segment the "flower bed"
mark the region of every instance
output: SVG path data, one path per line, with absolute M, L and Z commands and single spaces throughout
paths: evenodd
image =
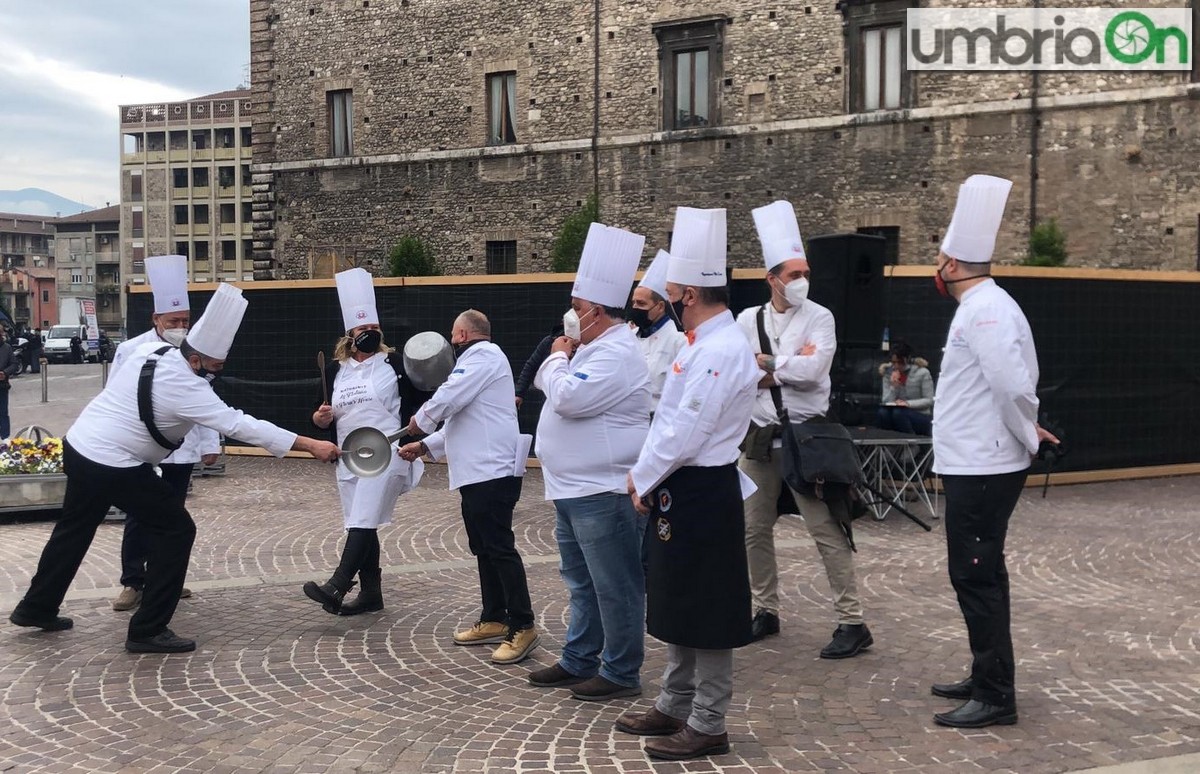
M 49 438 L 39 444 L 24 438 L 16 438 L 0 442 L 0 475 L 39 474 L 59 474 L 63 472 L 63 451 L 62 440 L 55 438 Z
M 61 439 L 49 438 L 40 443 L 22 437 L 0 442 L 0 512 L 25 511 L 60 508 L 66 492 L 66 476 L 63 472 Z

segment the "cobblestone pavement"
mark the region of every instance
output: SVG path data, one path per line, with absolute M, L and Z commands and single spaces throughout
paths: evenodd
M 1200 752 L 1200 545 L 1195 527 L 1200 478 L 1058 488 L 1044 501 L 1031 489 L 1021 502 L 1010 536 L 1021 723 L 972 733 L 935 727 L 930 715 L 952 705 L 928 695 L 929 682 L 959 677 L 968 660 L 965 632 L 945 574 L 940 523 L 931 536 L 901 518 L 859 522 L 859 575 L 876 647 L 844 662 L 816 658 L 833 629 L 831 603 L 816 551 L 798 520 L 786 517 L 779 527 L 784 634 L 738 651 L 730 754 L 698 763 L 650 764 L 638 739 L 612 731 L 612 722 L 630 703 L 598 705 L 573 701 L 565 690 L 539 690 L 525 684 L 528 670 L 552 663 L 566 628 L 566 593 L 557 575 L 552 510 L 541 500 L 541 476 L 531 471 L 516 517 L 518 544 L 528 562 L 531 591 L 545 635 L 533 661 L 501 668 L 487 663 L 487 649 L 454 647 L 449 635 L 477 614 L 477 584 L 454 494 L 445 491 L 445 469 L 433 467 L 419 489 L 401 498 L 395 524 L 383 530 L 386 612 L 351 618 L 329 617 L 299 591 L 303 579 L 324 580 L 336 562 L 341 534 L 332 471 L 312 461 L 238 458 L 230 461 L 228 477 L 199 480 L 190 503 L 200 529 L 188 582 L 197 594 L 182 602 L 172 628 L 201 642 L 195 654 L 133 656 L 122 650 L 127 615 L 109 609 L 118 576 L 119 524 L 103 524 L 64 609 L 77 620 L 74 631 L 46 634 L 0 624 L 0 771 L 205 772 L 709 772 L 1058 772 Z M 25 588 L 50 524 L 0 524 L 0 607 L 7 613 Z M 650 706 L 663 667 L 664 649 L 650 639 L 641 707 Z

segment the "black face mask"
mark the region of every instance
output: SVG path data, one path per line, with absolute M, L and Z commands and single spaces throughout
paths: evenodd
M 649 336 L 654 323 L 650 319 L 649 314 L 649 310 L 636 308 L 630 310 L 629 318 L 632 323 L 638 327 L 639 333 L 643 338 Z
M 368 329 L 357 335 L 354 339 L 354 345 L 358 351 L 369 354 L 377 352 L 381 346 L 382 340 L 382 333 L 378 330 L 372 329 Z
M 684 328 L 682 318 L 685 307 L 682 299 L 670 303 L 670 311 L 675 321 L 681 330 Z
M 472 341 L 466 341 L 458 343 L 453 343 L 452 346 L 455 357 L 458 358 L 469 348 L 481 340 L 474 340 Z

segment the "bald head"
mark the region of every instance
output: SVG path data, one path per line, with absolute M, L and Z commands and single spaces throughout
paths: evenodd
M 490 339 L 491 333 L 490 323 L 486 316 L 477 310 L 470 309 L 461 313 L 456 319 L 453 325 L 450 340 L 451 344 L 457 346 L 471 342 Z

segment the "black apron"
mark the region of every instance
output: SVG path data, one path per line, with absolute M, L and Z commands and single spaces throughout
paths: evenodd
M 698 649 L 732 649 L 751 643 L 751 600 L 745 544 L 744 508 L 736 463 L 718 467 L 684 467 L 669 476 L 653 493 L 653 506 L 648 526 L 647 633 L 664 642 Z

